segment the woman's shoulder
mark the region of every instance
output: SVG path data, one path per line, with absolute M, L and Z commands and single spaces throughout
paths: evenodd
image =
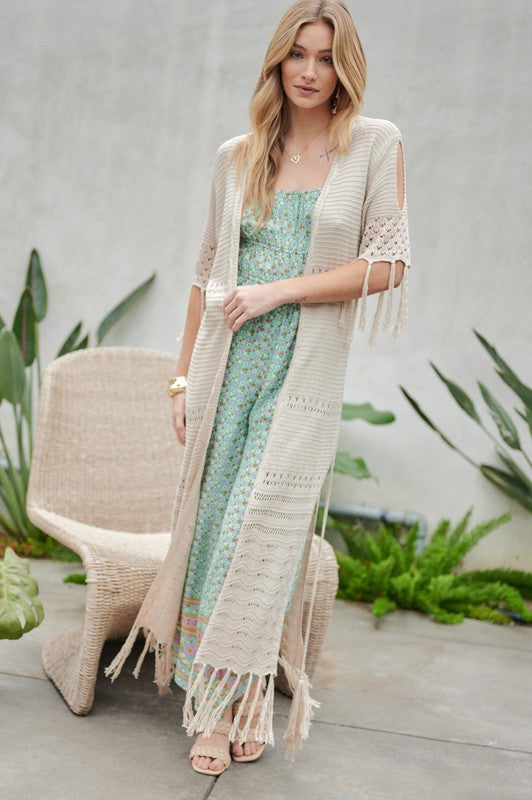
M 402 139 L 402 135 L 400 130 L 396 123 L 388 119 L 371 117 L 359 114 L 352 121 L 351 125 L 352 139 L 352 148 L 359 148 L 361 141 L 364 141 L 368 146 L 374 160 L 384 153 L 391 144 Z
M 216 160 L 224 159 L 231 154 L 235 146 L 240 142 L 245 140 L 250 133 L 244 133 L 232 137 L 222 142 L 218 147 L 216 154 Z
M 249 132 L 237 135 L 230 138 L 221 143 L 218 148 L 217 153 L 224 153 L 228 151 L 230 152 L 237 143 L 246 139 L 249 134 Z
M 391 143 L 401 140 L 402 136 L 401 132 L 397 124 L 388 119 L 371 117 L 359 114 L 352 120 L 352 137 L 353 143 L 360 143 L 361 139 L 367 142 L 370 146 L 373 153 L 376 154 L 384 152 Z
M 213 166 L 213 171 L 215 175 L 219 175 L 225 171 L 229 167 L 233 151 L 236 144 L 244 140 L 249 135 L 247 133 L 234 136 L 222 142 L 218 147 L 215 154 Z
M 392 121 L 388 119 L 370 117 L 365 115 L 357 114 L 352 121 L 352 131 L 358 130 L 368 136 L 375 136 L 386 137 L 392 139 L 395 137 L 400 137 L 401 133 L 399 127 Z

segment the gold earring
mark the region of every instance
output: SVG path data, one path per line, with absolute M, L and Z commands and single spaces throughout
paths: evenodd
M 332 103 L 332 113 L 334 116 L 337 112 L 338 99 L 339 91 L 339 87 L 338 85 L 335 95 L 333 96 Z

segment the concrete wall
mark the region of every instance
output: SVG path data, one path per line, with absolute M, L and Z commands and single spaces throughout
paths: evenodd
M 148 294 L 110 334 L 104 343 L 150 347 L 179 353 L 175 338 L 182 332 L 194 262 L 205 214 L 210 167 L 216 148 L 223 140 L 248 129 L 247 109 L 269 37 L 288 2 L 192 2 L 104 0 L 0 0 L 0 49 L 2 214 L 0 218 L 0 314 L 11 323 L 32 247 L 39 249 L 48 282 L 51 308 L 42 329 L 43 363 L 53 358 L 63 338 L 79 319 L 93 332 L 104 314 L 132 288 L 156 270 L 156 280 Z M 532 570 L 532 528 L 529 514 L 495 490 L 418 419 L 399 390 L 401 383 L 460 446 L 478 460 L 494 462 L 494 445 L 456 406 L 429 365 L 430 360 L 470 392 L 480 408 L 484 407 L 475 380 L 483 380 L 509 409 L 517 404 L 471 330 L 475 327 L 493 343 L 525 381 L 530 382 L 531 300 L 530 237 L 530 114 L 530 5 L 526 0 L 429 3 L 418 0 L 350 4 L 368 60 L 368 82 L 363 114 L 392 119 L 403 132 L 412 250 L 408 329 L 397 343 L 383 334 L 374 349 L 367 348 L 365 333 L 353 340 L 344 399 L 394 410 L 398 421 L 381 429 L 343 422 L 340 447 L 366 459 L 380 481 L 355 482 L 336 474 L 332 500 L 423 512 L 432 526 L 443 516 L 456 522 L 472 504 L 474 523 L 512 509 L 513 520 L 488 536 L 467 559 L 467 566 L 504 564 Z

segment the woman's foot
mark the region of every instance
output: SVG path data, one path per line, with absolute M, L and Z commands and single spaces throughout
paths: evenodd
M 264 743 L 251 739 L 241 744 L 235 742 L 231 743 L 231 756 L 237 760 L 241 758 L 246 758 L 246 760 L 253 760 L 253 757 L 256 753 L 258 757 L 264 748 Z M 264 693 L 263 691 L 257 704 L 257 708 L 251 722 L 250 731 L 252 734 L 259 722 L 262 703 L 264 702 Z M 246 725 L 247 717 L 244 712 L 240 719 L 239 727 L 242 728 Z M 237 715 L 240 700 L 233 703 L 233 718 Z M 249 694 L 253 696 L 255 689 L 253 686 Z M 251 756 L 251 758 L 247 759 L 246 756 Z
M 229 728 L 227 728 L 227 733 L 213 732 L 210 736 L 205 737 L 200 733 L 197 737 L 194 746 L 194 748 L 207 750 L 210 748 L 217 748 L 227 752 L 230 757 L 229 748 L 229 740 L 228 736 Z M 199 770 L 207 770 L 211 771 L 215 774 L 220 772 L 227 768 L 227 764 L 220 758 L 212 756 L 196 754 L 191 759 L 193 767 Z M 232 721 L 232 706 L 225 710 L 222 720 L 230 726 Z
M 240 745 L 235 742 L 231 746 L 231 755 L 234 757 L 239 757 L 245 755 L 253 755 L 257 750 L 262 749 L 263 745 L 262 743 L 254 741 L 247 741 Z

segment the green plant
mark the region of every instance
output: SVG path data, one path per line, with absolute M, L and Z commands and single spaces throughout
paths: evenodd
M 464 583 L 479 582 L 487 582 L 492 581 L 505 583 L 519 590 L 523 598 L 532 599 L 532 573 L 509 568 L 495 568 L 484 570 L 476 570 L 459 574 L 458 579 Z
M 86 585 L 86 573 L 82 572 L 83 573 L 70 573 L 63 578 L 63 583 L 73 583 L 82 585 Z
M 36 579 L 29 574 L 29 559 L 21 558 L 11 548 L 7 546 L 4 556 L 0 561 L 0 639 L 17 639 L 40 624 L 44 617 L 44 609 L 38 597 L 38 585 Z
M 497 454 L 507 470 L 488 464 L 478 464 L 452 442 L 448 438 L 421 408 L 416 400 L 400 385 L 400 389 L 415 411 L 443 440 L 447 445 L 457 452 L 471 464 L 480 470 L 484 477 L 506 495 L 515 500 L 528 510 L 532 512 L 532 481 L 521 466 L 516 463 L 508 451 L 484 424 L 472 400 L 464 390 L 454 382 L 445 377 L 431 361 L 430 363 L 435 372 L 447 387 L 452 396 L 459 406 L 484 432 L 494 442 Z M 481 382 L 477 381 L 481 394 L 503 443 L 512 450 L 520 453 L 528 468 L 532 467 L 532 462 L 522 446 L 519 432 L 510 415 L 487 387 Z M 532 389 L 522 382 L 489 342 L 477 331 L 473 329 L 476 336 L 499 368 L 495 371 L 520 399 L 523 404 L 523 409 L 515 408 L 516 413 L 527 423 L 528 433 L 532 435 Z
M 516 616 L 524 621 L 532 622 L 532 614 L 526 607 L 519 589 L 526 586 L 525 593 L 529 593 L 532 575 L 510 571 L 488 574 L 480 571 L 455 575 L 452 570 L 459 566 L 464 556 L 487 534 L 511 518 L 509 511 L 495 518 L 479 524 L 467 533 L 467 528 L 472 511 L 472 507 L 452 530 L 449 519 L 440 521 L 423 552 L 415 553 L 419 527 L 417 522 L 410 528 L 403 543 L 394 536 L 387 525 L 382 522 L 378 534 L 364 533 L 362 551 L 360 542 L 344 534 L 347 553 L 335 550 L 339 566 L 339 585 L 337 598 L 372 603 L 372 613 L 376 618 L 398 608 L 413 609 L 432 616 L 438 622 L 455 624 L 467 617 L 475 618 L 501 624 L 511 622 Z
M 0 316 L 0 404 L 5 400 L 13 408 L 17 460 L 10 452 L 0 425 L 0 455 L 4 458 L 0 468 L 0 525 L 2 529 L 3 547 L 20 546 L 23 552 L 34 555 L 52 554 L 56 557 L 78 558 L 34 526 L 26 513 L 26 498 L 33 447 L 33 401 L 35 376 L 40 390 L 42 376 L 40 354 L 40 323 L 44 320 L 47 310 L 47 288 L 38 252 L 34 248 L 31 253 L 23 291 L 10 330 Z M 155 278 L 155 272 L 108 313 L 97 328 L 96 345 L 100 345 L 106 334 L 144 292 Z M 77 350 L 89 347 L 89 334 L 81 335 L 82 323 L 78 322 L 59 347 L 56 357 Z
M 363 420 L 369 424 L 378 425 L 391 424 L 395 419 L 394 413 L 387 411 L 377 411 L 370 403 L 356 404 L 343 403 L 342 408 L 341 419 L 345 421 L 350 421 L 356 419 Z M 373 478 L 378 482 L 376 476 L 371 473 L 363 459 L 358 457 L 354 457 L 343 451 L 338 451 L 335 456 L 334 471 L 347 475 L 356 479 L 362 479 Z

